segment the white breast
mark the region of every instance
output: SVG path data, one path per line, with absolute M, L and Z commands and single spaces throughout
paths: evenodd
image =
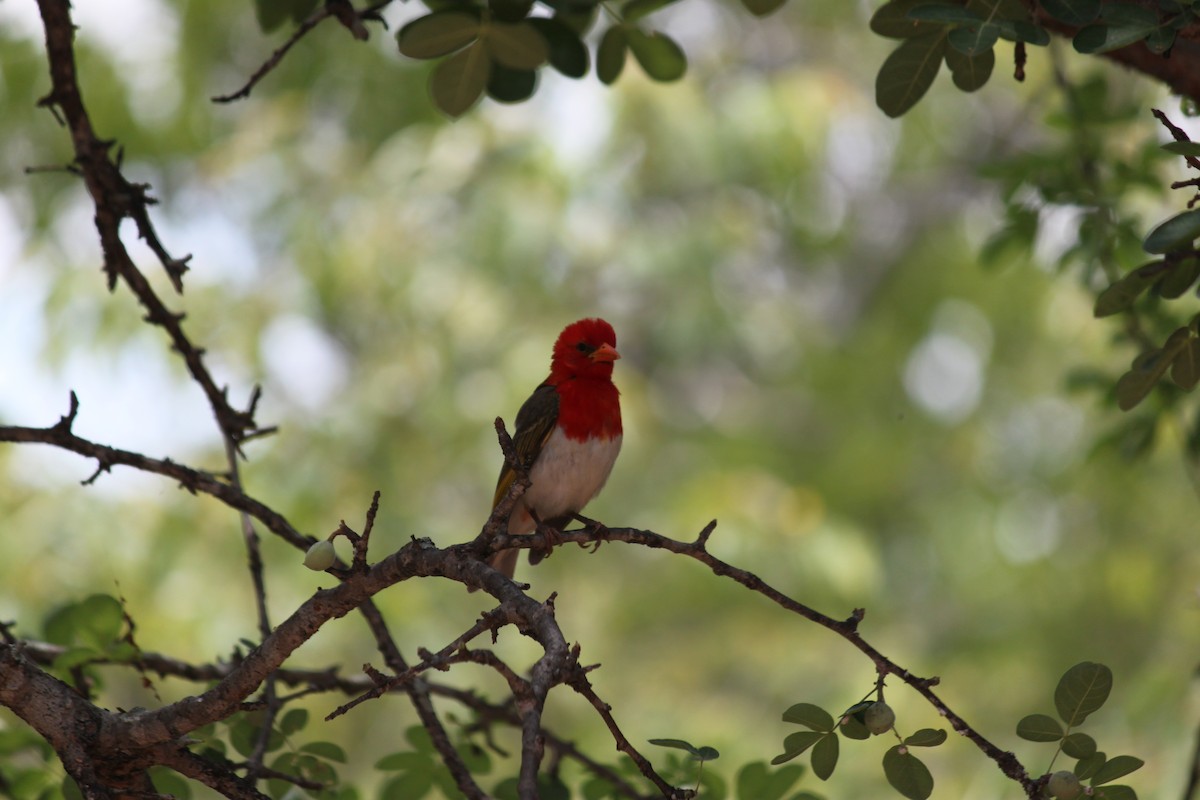
M 536 527 L 526 509 L 532 508 L 541 520 L 546 520 L 581 511 L 592 498 L 601 490 L 608 478 L 620 449 L 622 439 L 620 435 L 610 439 L 594 439 L 583 442 L 567 438 L 557 426 L 547 441 L 530 471 L 531 485 L 510 517 L 509 534 L 529 534 Z

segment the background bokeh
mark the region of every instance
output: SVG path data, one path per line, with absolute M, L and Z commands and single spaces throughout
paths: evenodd
M 360 45 L 331 23 L 306 38 L 245 102 L 215 106 L 208 97 L 235 89 L 287 33 L 261 34 L 250 3 L 231 0 L 77 3 L 82 90 L 99 132 L 123 145 L 128 176 L 154 185 L 156 219 L 170 251 L 194 254 L 185 296 L 172 301 L 235 399 L 263 384 L 259 421 L 282 430 L 247 447 L 246 488 L 313 536 L 360 522 L 375 488 L 384 494 L 373 546 L 379 555 L 422 535 L 444 545 L 473 537 L 486 516 L 500 458 L 490 420 L 509 419 L 545 372 L 553 336 L 576 317 L 603 314 L 618 330 L 626 446 L 608 486 L 588 515 L 689 540 L 714 516 L 713 552 L 835 618 L 865 606 L 864 637 L 917 674 L 941 676 L 941 696 L 980 731 L 1040 773 L 1050 750 L 1015 738 L 1018 718 L 1051 710 L 1056 678 L 1078 660 L 1104 661 L 1116 673 L 1113 700 L 1085 726 L 1109 754 L 1132 753 L 1148 762 L 1131 780 L 1144 798 L 1179 795 L 1200 707 L 1192 676 L 1199 650 L 1195 495 L 1170 433 L 1146 453 L 1101 392 L 1072 377 L 1096 371 L 1115 377 L 1133 354 L 1113 344 L 1114 325 L 1092 319 L 1089 279 L 1055 265 L 1074 234 L 1072 208 L 1047 206 L 1034 248 L 981 248 L 1004 221 L 1000 191 L 1009 164 L 1066 138 L 1050 61 L 1079 81 L 1100 67 L 1066 52 L 1033 51 L 1024 86 L 1001 73 L 979 95 L 960 95 L 945 78 L 904 121 L 888 120 L 873 104 L 873 76 L 890 46 L 866 31 L 872 3 L 805 0 L 764 21 L 712 0 L 659 16 L 692 59 L 682 83 L 652 84 L 631 63 L 615 89 L 546 74 L 534 100 L 516 108 L 486 103 L 454 124 L 434 113 L 425 93 L 427 66 L 402 59 L 389 32 Z M 46 426 L 65 413 L 72 388 L 82 401 L 75 431 L 105 443 L 220 470 L 223 450 L 202 396 L 126 292 L 105 293 L 89 197 L 67 173 L 24 171 L 69 160 L 69 137 L 35 101 L 49 89 L 34 3 L 4 0 L 0 15 L 0 423 Z M 680 737 L 722 750 L 712 769 L 730 779 L 741 764 L 781 753 L 782 710 L 801 699 L 841 710 L 871 689 L 873 666 L 838 638 L 681 559 L 612 543 L 593 554 L 567 547 L 526 577 L 538 597 L 558 591 L 558 617 L 631 740 Z M 201 663 L 227 657 L 256 627 L 237 516 L 217 503 L 121 467 L 82 488 L 94 464 L 41 446 L 0 447 L 0 616 L 33 637 L 54 607 L 98 591 L 124 595 L 142 647 Z M 394 587 L 378 598 L 408 656 L 452 640 L 488 603 L 431 579 Z M 345 743 L 364 797 L 382 780 L 374 761 L 399 747 L 415 716 L 403 697 L 379 700 L 307 733 Z M 1021 792 L 965 741 L 955 738 L 927 756 L 941 797 L 1016 798 Z M 365 626 L 353 615 L 325 627 L 291 663 L 354 672 L 376 658 Z M 281 619 L 329 577 L 304 570 L 298 553 L 270 538 L 264 543 L 272 618 Z M 804 786 L 832 797 L 886 796 L 878 740 L 844 745 L 842 766 L 827 785 L 806 776 Z M 612 743 L 593 711 L 563 689 L 550 700 L 548 723 L 606 758 Z M 1179 107 L 1148 83 L 1110 70 L 1104 76 L 1111 103 Z M 887 694 L 905 731 L 940 725 L 932 709 L 898 685 Z M 1160 137 L 1147 112 L 1104 134 L 1137 154 Z M 111 672 L 107 706 L 156 704 L 134 676 Z M 466 666 L 439 678 L 501 697 L 494 675 Z M 496 647 L 520 665 L 535 652 L 508 630 Z M 1152 220 L 1172 200 L 1149 188 L 1134 199 Z M 168 679 L 157 686 L 166 701 L 198 688 Z M 140 262 L 166 295 L 170 290 L 143 247 Z M 341 699 L 306 699 L 318 719 Z M 392 32 L 417 9 L 388 8 Z

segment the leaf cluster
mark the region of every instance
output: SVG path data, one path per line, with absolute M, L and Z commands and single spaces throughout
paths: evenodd
M 820 780 L 828 780 L 836 768 L 840 754 L 839 733 L 847 739 L 864 740 L 872 736 L 864 721 L 864 715 L 873 703 L 865 701 L 851 706 L 836 722 L 831 714 L 821 707 L 810 703 L 797 703 L 783 713 L 783 721 L 798 724 L 810 729 L 790 734 L 783 741 L 784 752 L 773 759 L 772 764 L 783 764 L 811 750 L 811 768 Z M 945 742 L 948 736 L 944 730 L 925 728 L 905 737 L 896 736 L 900 740 L 884 753 L 882 764 L 885 776 L 895 790 L 910 800 L 923 800 L 932 794 L 934 783 L 933 777 L 923 762 L 910 751 L 914 747 L 936 747 Z
M 1018 736 L 1029 741 L 1057 743 L 1056 758 L 1059 752 L 1077 760 L 1071 772 L 1081 781 L 1086 779 L 1094 790 L 1093 796 L 1116 800 L 1136 800 L 1136 792 L 1129 786 L 1107 784 L 1140 768 L 1144 762 L 1136 757 L 1125 755 L 1109 757 L 1099 749 L 1095 740 L 1087 734 L 1074 730 L 1107 701 L 1112 688 L 1113 678 L 1110 668 L 1103 664 L 1092 662 L 1080 662 L 1064 672 L 1055 690 L 1054 702 L 1058 718 L 1045 714 L 1029 714 L 1019 721 L 1016 730 Z M 1076 787 L 1073 781 L 1068 793 Z M 1059 800 L 1069 800 L 1072 794 Z

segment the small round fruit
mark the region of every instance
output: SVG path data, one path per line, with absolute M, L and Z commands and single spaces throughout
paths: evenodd
M 336 559 L 336 555 L 333 543 L 323 539 L 317 542 L 310 547 L 304 558 L 304 565 L 315 571 L 323 571 L 334 565 Z
M 870 733 L 877 735 L 884 733 L 892 729 L 895 721 L 894 711 L 885 702 L 877 701 L 866 708 L 863 715 L 863 723 Z
M 1072 771 L 1060 770 L 1051 775 L 1046 788 L 1052 796 L 1058 800 L 1073 800 L 1081 794 L 1082 787 L 1079 779 Z

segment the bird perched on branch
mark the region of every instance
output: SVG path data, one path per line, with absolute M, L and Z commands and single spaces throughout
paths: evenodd
M 554 344 L 549 375 L 518 411 L 513 442 L 517 458 L 527 471 L 531 484 L 517 502 L 508 520 L 509 535 L 532 534 L 540 524 L 561 531 L 605 485 L 623 442 L 618 390 L 612 381 L 613 364 L 619 357 L 614 330 L 604 319 L 590 318 L 571 323 L 562 331 Z M 520 550 L 510 549 L 493 554 L 489 559 L 490 565 L 512 578 Z M 506 461 L 500 473 L 493 501 L 493 508 L 502 500 L 516 477 L 516 471 Z M 530 551 L 530 563 L 537 564 L 548 552 Z

